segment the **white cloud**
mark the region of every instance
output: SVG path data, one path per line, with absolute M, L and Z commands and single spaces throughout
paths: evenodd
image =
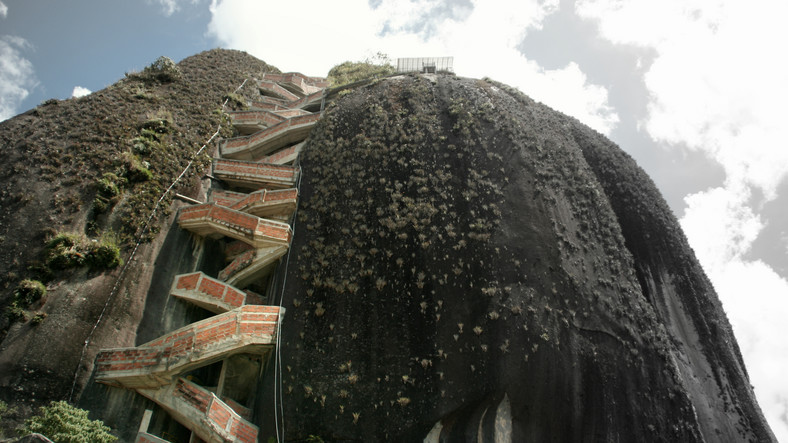
M 448 12 L 444 3 L 433 0 L 416 0 L 408 2 L 382 0 L 372 9 L 366 0 L 346 0 L 339 11 L 334 3 L 314 0 L 300 2 L 298 9 L 284 3 L 263 3 L 253 0 L 213 0 L 210 9 L 213 16 L 207 32 L 223 46 L 245 50 L 285 71 L 298 70 L 310 75 L 325 75 L 332 66 L 347 60 L 360 60 L 379 51 L 386 53 L 391 57 L 454 56 L 454 69 L 460 75 L 480 78 L 489 76 L 519 88 L 531 97 L 575 117 L 604 133 L 609 133 L 618 121 L 618 117 L 607 102 L 607 89 L 588 83 L 584 73 L 573 63 L 556 70 L 545 70 L 536 63 L 525 58 L 516 48 L 527 31 L 540 28 L 542 20 L 557 9 L 558 1 L 519 0 L 473 1 L 460 3 Z
M 27 41 L 19 37 L 11 36 L 0 36 L 0 121 L 7 119 L 15 115 L 20 104 L 28 95 L 31 89 L 37 85 L 32 63 L 22 56 L 22 51 L 31 47 Z
M 762 220 L 745 203 L 750 197 L 747 188 L 732 189 L 719 187 L 686 197 L 688 206 L 681 224 L 695 252 L 715 286 L 733 327 L 761 408 L 779 441 L 788 441 L 788 380 L 785 376 L 788 365 L 788 343 L 785 339 L 785 320 L 788 316 L 788 282 L 760 260 L 749 261 L 744 258 L 763 226 Z
M 780 0 L 738 1 L 670 0 L 659 2 L 640 0 L 621 2 L 614 0 L 579 0 L 577 9 L 581 15 L 599 20 L 602 35 L 614 42 L 647 46 L 656 49 L 658 54 L 644 78 L 651 97 L 648 118 L 644 126 L 655 140 L 676 144 L 685 143 L 689 148 L 703 151 L 723 165 L 730 181 L 758 188 L 769 198 L 774 198 L 778 184 L 788 176 L 788 129 L 781 117 L 788 95 L 788 65 L 775 55 L 783 52 L 783 42 L 788 40 L 788 30 L 781 21 L 788 12 L 788 4 Z
M 659 2 L 647 0 L 578 0 L 577 13 L 598 21 L 601 34 L 612 42 L 653 48 L 657 55 L 644 77 L 649 94 L 648 118 L 641 124 L 656 141 L 702 152 L 722 165 L 726 173 L 725 186 L 688 196 L 686 212 L 681 221 L 690 242 L 714 284 L 733 325 L 761 406 L 779 440 L 788 441 L 788 361 L 788 350 L 783 339 L 788 329 L 784 320 L 788 315 L 788 282 L 761 261 L 743 258 L 768 220 L 762 220 L 753 207 L 753 191 L 760 190 L 767 200 L 776 198 L 779 184 L 788 178 L 788 126 L 781 120 L 788 97 L 788 66 L 781 59 L 783 42 L 788 40 L 788 30 L 782 22 L 788 11 L 788 4 L 780 0 L 666 0 Z
M 158 0 L 158 1 L 161 5 L 163 9 L 163 12 L 165 16 L 170 16 L 178 9 L 178 5 L 176 1 L 174 0 Z
M 166 18 L 170 16 L 181 9 L 181 4 L 184 3 L 184 0 L 148 0 L 149 4 L 152 1 L 160 4 L 162 8 L 162 12 Z M 197 4 L 202 0 L 187 0 L 192 4 Z
M 73 89 L 71 97 L 74 98 L 83 97 L 93 92 L 87 88 L 80 86 L 75 86 Z
M 8 8 L 1 0 L 0 2 L 0 16 L 2 16 L 2 18 L 6 18 L 8 14 Z

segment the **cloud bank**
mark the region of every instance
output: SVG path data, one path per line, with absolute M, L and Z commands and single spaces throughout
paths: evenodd
M 15 115 L 20 104 L 37 84 L 32 63 L 21 54 L 32 47 L 25 39 L 19 37 L 5 35 L 0 37 L 0 122 Z
M 788 357 L 788 343 L 784 340 L 788 315 L 788 282 L 762 261 L 747 259 L 746 254 L 766 224 L 757 213 L 759 203 L 777 198 L 778 187 L 788 176 L 788 127 L 781 121 L 788 95 L 788 67 L 779 57 L 788 38 L 788 30 L 782 22 L 788 11 L 788 4 L 778 0 L 652 1 L 579 0 L 575 6 L 581 16 L 598 21 L 602 36 L 615 43 L 654 48 L 657 54 L 644 79 L 650 96 L 648 118 L 641 124 L 654 140 L 664 144 L 702 152 L 722 165 L 726 174 L 724 185 L 688 196 L 685 200 L 687 207 L 681 222 L 691 244 L 718 292 L 734 328 L 762 409 L 779 440 L 788 441 Z
M 212 0 L 210 10 L 212 18 L 207 33 L 222 46 L 244 50 L 284 70 L 300 70 L 309 75 L 325 75 L 332 66 L 347 60 L 359 60 L 381 51 L 392 57 L 454 56 L 454 69 L 460 75 L 480 78 L 486 75 L 519 88 L 535 99 L 576 118 L 607 135 L 620 120 L 608 102 L 608 91 L 602 86 L 590 84 L 577 64 L 571 63 L 561 69 L 545 70 L 516 49 L 527 32 L 540 29 L 542 20 L 558 9 L 558 0 L 502 0 L 492 1 L 470 0 L 416 0 L 405 2 L 390 0 L 346 0 L 338 10 L 336 3 L 314 0 L 302 1 L 297 9 L 282 2 L 264 3 L 253 0 Z

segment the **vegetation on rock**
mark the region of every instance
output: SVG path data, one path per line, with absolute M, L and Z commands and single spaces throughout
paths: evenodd
M 32 280 L 22 280 L 19 284 L 14 292 L 15 300 L 24 306 L 28 306 L 42 299 L 46 294 L 46 288 L 40 281 Z
M 333 67 L 328 74 L 327 79 L 332 87 L 337 87 L 352 83 L 359 81 L 383 77 L 394 73 L 395 69 L 391 64 L 389 58 L 385 54 L 379 53 L 374 57 L 368 58 L 364 61 L 356 62 L 347 61 Z
M 89 420 L 88 411 L 73 406 L 64 401 L 53 402 L 46 406 L 39 407 L 39 414 L 28 419 L 20 430 L 20 435 L 26 435 L 34 433 L 40 433 L 56 443 L 111 443 L 118 439 L 110 433 L 111 429 L 99 420 Z
M 8 416 L 16 412 L 15 408 L 10 407 L 6 402 L 0 400 L 0 438 L 5 437 L 5 428 L 7 423 L 6 421 Z
M 83 235 L 75 233 L 59 233 L 47 243 L 45 253 L 45 263 L 51 270 L 62 270 L 84 266 L 88 266 L 91 270 L 103 270 L 115 268 L 122 264 L 119 247 L 115 235 L 111 232 L 106 232 L 98 239 L 90 239 Z

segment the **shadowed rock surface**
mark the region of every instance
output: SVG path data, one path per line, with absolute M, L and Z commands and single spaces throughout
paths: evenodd
M 334 103 L 313 132 L 300 161 L 305 174 L 283 302 L 288 311 L 282 342 L 285 437 L 300 440 L 314 434 L 328 440 L 371 440 L 490 441 L 769 441 L 774 439 L 756 403 L 732 331 L 712 287 L 697 262 L 677 222 L 650 179 L 622 150 L 589 128 L 496 83 L 445 76 L 398 76 L 357 90 Z

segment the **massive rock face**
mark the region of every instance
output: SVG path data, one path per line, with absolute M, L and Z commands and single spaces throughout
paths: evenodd
M 278 434 L 286 440 L 371 441 L 774 441 L 757 405 L 731 329 L 715 293 L 656 187 L 624 152 L 593 130 L 498 83 L 443 75 L 405 75 L 339 91 L 306 142 L 301 159 L 300 199 L 294 223 L 294 238 L 270 285 L 269 299 L 286 307 L 277 356 L 269 361 L 254 394 L 253 422 L 260 426 L 260 442 Z M 27 275 L 50 231 L 122 230 L 131 216 L 141 217 L 223 119 L 217 109 L 226 97 L 242 103 L 260 95 L 253 83 L 231 95 L 239 83 L 275 69 L 241 52 L 215 50 L 185 60 L 178 65 L 183 77 L 167 82 L 130 78 L 87 98 L 45 104 L 0 126 L 0 143 L 7 162 L 0 169 L 2 301 L 7 303 L 16 282 Z M 187 204 L 175 201 L 124 274 L 79 271 L 51 276 L 47 301 L 34 308 L 50 315 L 40 324 L 0 322 L 7 332 L 0 347 L 0 397 L 29 414 L 34 405 L 69 397 L 112 426 L 122 440 L 133 440 L 144 411 L 158 407 L 134 392 L 92 383 L 95 354 L 102 348 L 134 346 L 151 340 L 207 314 L 168 296 L 174 275 L 200 270 L 215 278 L 223 266 L 221 242 L 199 239 L 173 225 L 178 209 Z M 152 116 L 169 114 L 171 129 L 159 145 L 168 148 L 146 155 L 155 179 L 128 187 L 110 212 L 97 218 L 88 203 L 96 197 L 95 181 L 119 167 Z M 210 181 L 196 173 L 177 190 L 204 201 Z M 33 159 L 35 170 L 20 166 Z M 225 122 L 222 137 L 231 135 Z
M 629 156 L 593 130 L 495 82 L 426 75 L 393 77 L 351 92 L 330 107 L 310 137 L 302 158 L 303 178 L 300 203 L 281 301 L 288 311 L 282 330 L 281 377 L 270 366 L 267 386 L 281 381 L 284 436 L 289 440 L 318 436 L 328 440 L 532 441 L 768 441 L 774 439 L 757 406 L 732 331 L 712 287 L 697 262 L 677 222 L 653 184 Z

